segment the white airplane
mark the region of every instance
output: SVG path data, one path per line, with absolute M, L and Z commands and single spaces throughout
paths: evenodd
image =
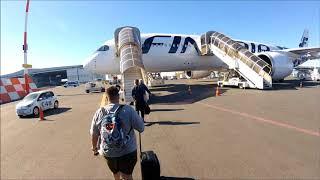
M 218 52 L 212 51 L 211 55 L 201 55 L 202 35 L 170 34 L 152 33 L 150 34 L 141 34 L 141 48 L 143 65 L 146 72 L 160 72 L 185 71 L 187 77 L 192 78 L 198 78 L 207 77 L 213 71 L 217 71 L 231 69 L 230 67 Z M 310 48 L 306 47 L 308 40 L 308 32 L 304 32 L 299 48 L 295 48 L 289 49 L 284 47 L 271 45 L 249 41 L 239 40 L 234 40 L 242 45 L 247 49 L 270 65 L 271 69 L 270 75 L 273 80 L 281 80 L 288 76 L 292 73 L 293 68 L 308 59 L 315 59 L 320 57 L 320 48 L 318 47 Z M 84 64 L 84 68 L 92 72 L 100 74 L 121 74 L 120 69 L 120 57 L 115 55 L 117 51 L 115 44 L 115 40 L 113 39 L 107 41 L 96 51 L 93 54 Z

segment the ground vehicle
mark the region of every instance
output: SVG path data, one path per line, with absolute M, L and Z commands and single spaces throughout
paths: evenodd
M 314 81 L 320 81 L 320 69 L 318 68 L 314 68 L 311 74 L 311 79 Z
M 168 79 L 172 80 L 176 80 L 177 78 L 177 76 L 170 76 L 170 78 Z
M 16 107 L 16 114 L 20 117 L 29 115 L 33 115 L 36 117 L 39 115 L 40 109 L 45 110 L 50 109 L 54 109 L 58 108 L 59 104 L 59 102 L 53 92 L 45 90 L 46 91 L 40 91 L 31 93 L 24 97 L 24 99 L 17 104 Z
M 236 86 L 240 88 L 245 88 L 250 87 L 249 83 L 243 79 L 242 79 L 238 77 L 234 77 L 227 80 L 221 81 L 219 81 L 217 82 L 218 86 L 222 87 L 225 86 Z
M 76 81 L 69 81 L 67 82 L 63 85 L 65 88 L 70 87 L 75 87 L 79 86 L 79 83 Z
M 103 81 L 98 81 L 94 82 L 89 82 L 85 84 L 85 92 L 87 93 L 95 91 L 104 92 L 105 92 L 105 87 L 103 83 L 101 82 Z
M 253 86 L 245 79 L 236 71 L 235 70 L 231 70 L 223 74 L 223 80 L 217 82 L 217 85 L 221 87 L 226 86 L 234 86 L 238 87 L 242 89 L 243 88 L 248 88 L 246 87 L 254 88 L 254 86 Z

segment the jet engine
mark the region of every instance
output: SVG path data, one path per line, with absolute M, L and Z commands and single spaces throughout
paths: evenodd
M 288 55 L 283 54 L 285 53 L 275 52 L 262 52 L 264 53 L 259 53 L 258 56 L 259 57 L 262 59 L 272 67 L 272 70 L 271 75 L 273 80 L 283 80 L 283 79 L 291 74 L 293 69 L 293 63 L 291 59 L 289 59 Z
M 206 77 L 210 75 L 211 73 L 211 71 L 207 70 L 201 70 L 197 71 L 185 71 L 185 76 L 189 79 L 197 79 Z

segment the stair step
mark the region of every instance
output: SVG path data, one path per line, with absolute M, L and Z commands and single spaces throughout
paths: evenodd
M 142 79 L 142 75 L 141 70 L 139 67 L 132 67 L 123 73 L 123 83 L 125 99 L 125 102 L 128 103 L 133 101 L 132 94 L 132 89 L 134 86 L 134 81 L 137 79 Z

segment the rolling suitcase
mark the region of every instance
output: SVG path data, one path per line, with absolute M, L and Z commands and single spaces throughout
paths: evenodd
M 139 132 L 139 138 L 140 152 L 141 170 L 142 180 L 160 180 L 160 164 L 156 154 L 152 151 L 148 151 L 142 152 L 141 149 L 141 135 Z

